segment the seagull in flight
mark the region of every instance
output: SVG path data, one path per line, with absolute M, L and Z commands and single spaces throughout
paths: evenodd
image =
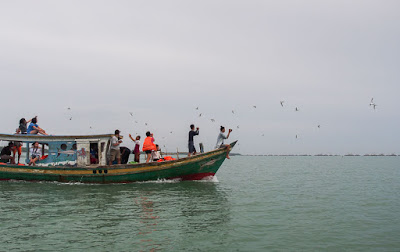
M 200 118 L 202 115 L 202 113 L 200 113 L 199 116 Z
M 374 111 L 375 110 L 377 105 L 374 103 L 373 99 L 372 97 L 370 104 L 368 105 L 373 106 Z
M 238 124 L 237 129 L 239 129 L 239 125 Z
M 133 117 L 133 112 L 129 112 L 132 117 Z
M 232 110 L 232 114 L 235 114 L 234 110 Z
M 296 135 L 296 140 L 298 137 L 298 135 Z
M 281 106 L 283 107 L 283 103 L 286 101 L 280 101 Z
M 196 110 L 199 110 L 199 107 L 196 107 Z
M 211 122 L 215 122 L 215 119 L 211 119 L 210 118 Z
M 71 116 L 69 120 L 72 120 L 72 118 Z
M 257 106 L 255 105 L 253 105 L 253 108 L 257 108 Z
M 71 108 L 69 107 L 66 109 L 71 110 Z
M 316 127 L 320 128 L 322 126 L 319 125 Z
M 296 112 L 299 111 L 298 107 L 296 107 L 295 110 Z
M 149 124 L 145 123 L 146 126 Z

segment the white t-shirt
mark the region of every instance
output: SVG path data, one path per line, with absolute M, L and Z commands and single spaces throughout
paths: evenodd
M 152 158 L 153 160 L 158 159 L 162 158 L 161 157 L 161 152 L 159 151 L 152 151 Z
M 36 148 L 34 148 L 33 145 L 30 149 L 30 154 L 31 156 L 40 157 L 42 153 L 41 150 L 41 148 L 40 147 Z
M 224 139 L 228 139 L 227 138 L 221 131 L 218 136 L 216 145 L 215 147 L 216 149 L 221 147 L 222 144 L 224 144 Z
M 111 149 L 117 150 L 121 149 L 119 147 L 119 141 L 117 137 L 115 136 L 114 135 L 111 139 Z M 118 145 L 116 146 L 113 145 L 115 144 L 118 143 Z

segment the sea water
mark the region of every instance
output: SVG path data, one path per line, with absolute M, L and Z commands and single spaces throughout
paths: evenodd
M 257 157 L 233 156 L 222 165 L 215 178 L 199 182 L 181 182 L 174 180 L 167 180 L 128 184 L 103 185 L 71 184 L 36 182 L 0 181 L 0 251 L 53 251 L 57 250 L 74 251 L 400 251 L 400 157 Z

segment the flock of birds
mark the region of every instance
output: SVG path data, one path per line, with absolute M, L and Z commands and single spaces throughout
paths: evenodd
M 371 107 L 375 110 L 378 105 L 374 102 L 374 98 L 371 98 L 369 105 Z M 282 100 L 279 102 L 281 107 L 285 107 L 285 102 L 286 101 Z M 294 109 L 295 112 L 299 112 L 300 111 L 299 107 L 296 106 Z M 209 118 L 212 123 L 214 123 L 217 121 L 213 118 Z M 199 112 L 198 117 L 204 117 L 204 114 Z M 134 113 L 133 112 L 129 112 L 130 117 L 134 117 Z M 257 106 L 255 105 L 252 106 L 253 109 L 257 109 Z M 300 137 L 296 133 L 295 138 L 297 139 Z M 231 111 L 233 115 L 235 114 L 235 110 L 233 110 Z M 69 120 L 71 121 L 72 120 L 72 116 L 69 116 Z M 146 121 L 143 125 L 148 126 L 148 124 Z M 235 128 L 240 129 L 240 127 L 238 124 Z M 321 125 L 317 125 L 317 128 L 320 129 L 321 127 Z M 71 111 L 71 107 L 68 107 L 67 110 L 70 111 Z M 196 107 L 195 110 L 198 111 L 199 111 L 199 107 Z M 134 121 L 136 124 L 139 123 L 137 120 Z M 263 137 L 264 136 L 264 132 L 260 135 Z M 171 134 L 174 132 L 172 131 L 168 132 Z M 91 125 L 89 129 L 93 129 Z M 165 138 L 164 136 L 163 139 Z

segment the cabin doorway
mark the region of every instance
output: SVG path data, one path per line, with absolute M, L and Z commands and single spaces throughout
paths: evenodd
M 98 143 L 96 142 L 92 143 L 90 143 L 90 164 L 99 164 L 99 157 L 98 152 L 99 154 Z

